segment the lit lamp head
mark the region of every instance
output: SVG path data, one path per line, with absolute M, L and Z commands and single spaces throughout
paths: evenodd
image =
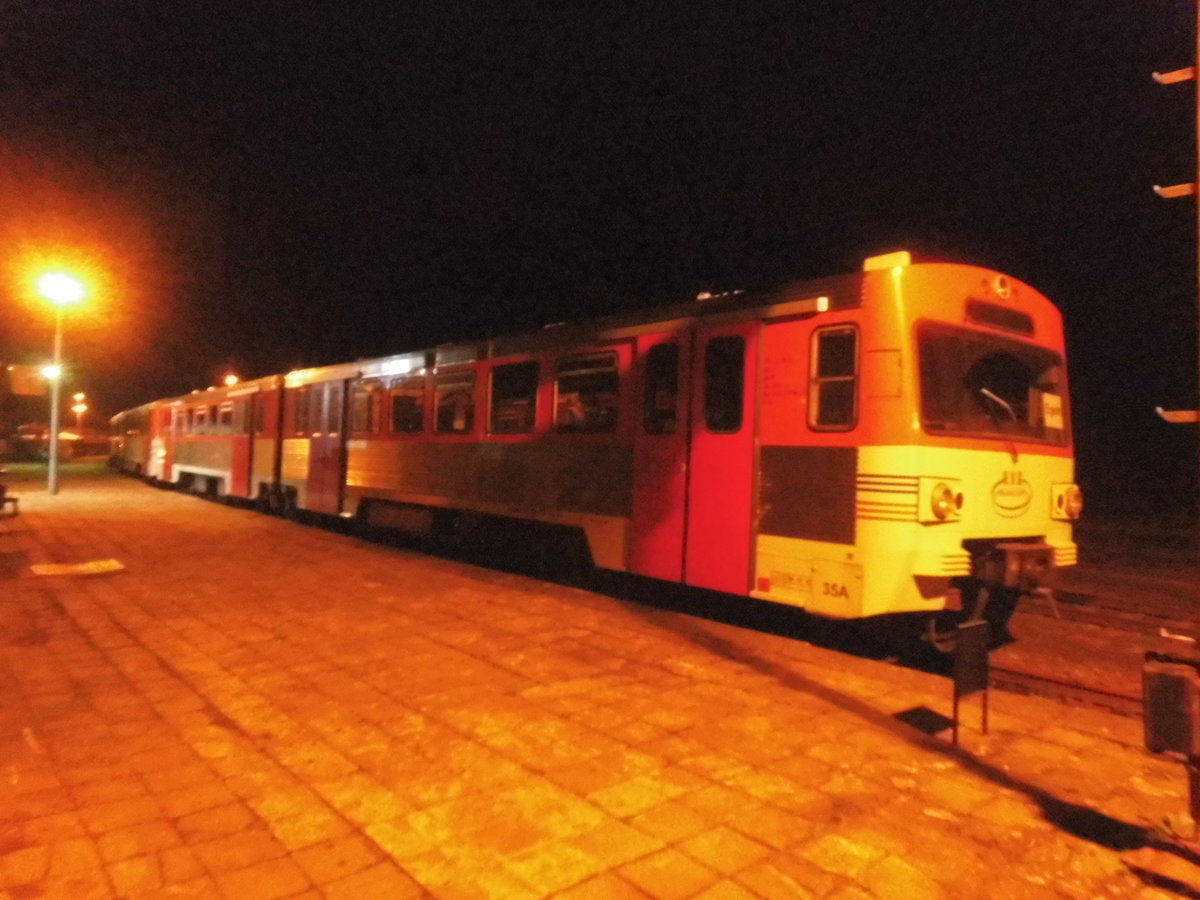
M 83 298 L 85 292 L 84 285 L 76 278 L 66 273 L 60 272 L 51 272 L 41 276 L 37 283 L 39 292 L 43 297 L 58 307 L 66 307 L 80 302 Z

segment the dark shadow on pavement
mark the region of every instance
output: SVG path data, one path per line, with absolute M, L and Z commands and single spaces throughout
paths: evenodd
M 1066 833 L 1115 851 L 1128 851 L 1146 847 L 1171 853 L 1191 862 L 1200 864 L 1196 853 L 1175 843 L 1167 841 L 1150 829 L 1115 818 L 1092 808 L 1060 799 L 1044 789 L 983 761 L 960 747 L 954 747 L 870 706 L 861 700 L 815 681 L 773 661 L 761 658 L 748 648 L 739 646 L 720 636 L 705 632 L 703 622 L 682 620 L 645 609 L 639 613 L 655 627 L 667 629 L 724 658 L 742 664 L 790 689 L 811 695 L 915 746 L 954 760 L 965 770 L 998 786 L 1024 795 L 1039 805 L 1045 819 Z M 1192 892 L 1183 896 L 1200 896 Z

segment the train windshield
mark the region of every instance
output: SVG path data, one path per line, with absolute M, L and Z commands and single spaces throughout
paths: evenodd
M 922 424 L 927 433 L 1027 440 L 1064 445 L 1068 434 L 1066 386 L 1062 357 L 1045 348 L 969 330 L 926 323 L 918 326 L 917 337 L 920 378 L 920 410 Z

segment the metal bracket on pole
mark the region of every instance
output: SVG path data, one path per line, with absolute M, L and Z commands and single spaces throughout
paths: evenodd
M 1165 421 L 1175 424 L 1183 424 L 1200 422 L 1200 411 L 1194 410 L 1166 410 L 1161 407 L 1155 407 L 1155 411 L 1158 416 Z
M 1152 73 L 1152 77 L 1157 84 L 1166 85 L 1187 81 L 1195 79 L 1196 75 L 1196 69 L 1193 65 L 1183 68 L 1164 73 L 1156 72 Z
M 1186 183 L 1163 187 L 1158 185 L 1153 185 L 1153 191 L 1160 197 L 1166 199 L 1171 199 L 1194 195 L 1196 192 L 1196 183 Z

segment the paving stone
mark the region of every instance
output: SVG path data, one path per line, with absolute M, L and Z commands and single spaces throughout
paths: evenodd
M 651 896 L 629 882 L 610 873 L 603 873 L 578 885 L 555 894 L 555 900 L 644 900 Z
M 370 898 L 387 898 L 391 900 L 406 900 L 427 897 L 426 893 L 420 885 L 393 863 L 381 862 L 343 878 L 322 885 L 322 892 L 326 900 L 366 900 Z
M 767 900 L 809 900 L 809 898 L 824 897 L 833 891 L 840 881 L 839 877 L 801 858 L 790 855 L 777 854 L 734 875 L 734 880 Z
M 16 850 L 0 855 L 0 874 L 3 878 L 5 887 L 10 887 L 36 883 L 48 875 L 51 856 L 51 845 L 37 845 Z
M 941 886 L 935 881 L 905 860 L 897 856 L 888 856 L 868 867 L 859 877 L 862 882 L 878 900 L 939 900 L 946 896 Z
M 629 819 L 629 824 L 641 831 L 669 843 L 673 843 L 695 835 L 709 827 L 709 818 L 691 807 L 677 801 L 667 801 Z
M 759 900 L 757 896 L 735 882 L 723 879 L 695 896 L 695 900 Z
M 692 860 L 677 850 L 666 849 L 650 856 L 618 868 L 620 874 L 646 893 L 658 900 L 679 900 L 686 897 L 691 897 L 715 883 L 720 878 L 712 870 Z
M 803 845 L 798 851 L 804 858 L 823 869 L 832 873 L 854 878 L 873 863 L 884 857 L 884 851 L 870 843 L 853 840 L 838 834 L 828 834 Z
M 304 811 L 288 817 L 271 820 L 268 825 L 273 834 L 287 847 L 293 851 L 352 833 L 353 828 L 346 820 L 330 810 L 318 808 Z
M 157 819 L 103 833 L 96 841 L 101 858 L 107 863 L 113 863 L 137 856 L 149 854 L 180 845 L 182 840 L 178 832 L 172 824 L 165 819 Z
M 160 861 L 154 854 L 126 858 L 106 866 L 107 873 L 118 896 L 132 896 L 144 894 L 162 888 L 164 884 Z
M 232 898 L 254 898 L 258 900 L 271 900 L 296 894 L 309 888 L 312 884 L 294 861 L 285 857 L 261 862 L 254 865 L 214 876 L 224 894 Z
M 342 879 L 351 874 L 372 866 L 380 861 L 382 854 L 377 845 L 359 835 L 351 834 L 343 837 L 321 842 L 295 851 L 291 856 L 317 886 Z
M 770 850 L 763 845 L 725 826 L 718 826 L 679 843 L 677 847 L 712 869 L 725 875 L 733 874 L 771 854 Z
M 248 867 L 254 864 L 286 856 L 288 849 L 273 837 L 270 832 L 262 828 L 251 828 L 209 841 L 190 844 L 190 848 L 207 869 L 216 876 Z
M 183 816 L 176 820 L 175 825 L 187 841 L 192 844 L 205 842 L 238 832 L 255 824 L 257 820 L 253 813 L 241 803 L 229 803 Z
M 158 853 L 161 876 L 164 884 L 170 886 L 179 883 L 192 881 L 205 876 L 205 868 L 192 848 L 183 846 L 166 849 Z

